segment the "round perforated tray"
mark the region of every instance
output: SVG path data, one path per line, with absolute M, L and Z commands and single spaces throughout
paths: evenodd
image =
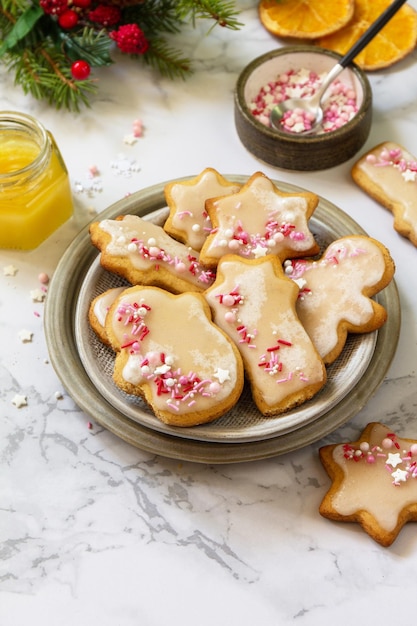
M 84 280 L 78 300 L 75 318 L 76 341 L 79 353 L 85 369 L 95 386 L 109 403 L 130 418 L 148 427 L 171 435 L 215 442 L 260 440 L 289 432 L 317 419 L 332 408 L 346 396 L 363 376 L 373 355 L 376 343 L 377 333 L 370 333 L 363 335 L 350 335 L 341 356 L 328 370 L 328 381 L 322 390 L 310 401 L 280 416 L 266 418 L 261 414 L 252 400 L 250 389 L 247 384 L 236 406 L 226 414 L 216 421 L 196 427 L 181 428 L 168 426 L 156 418 L 144 401 L 137 397 L 125 394 L 114 383 L 112 377 L 114 361 L 114 352 L 102 344 L 88 323 L 88 312 L 92 299 L 110 288 L 128 285 L 123 279 L 101 268 L 99 257 L 93 263 Z M 314 218 L 310 222 L 310 228 L 323 249 L 335 239 L 334 235 L 320 219 Z M 162 224 L 168 213 L 164 211 L 158 211 L 147 216 L 152 221 Z
M 205 462 L 232 462 L 262 458 L 290 451 L 319 439 L 347 421 L 360 410 L 382 381 L 396 349 L 400 325 L 400 312 L 398 296 L 394 281 L 378 296 L 378 300 L 388 311 L 388 321 L 380 331 L 364 335 L 350 336 L 341 357 L 328 369 L 329 381 L 318 395 L 298 409 L 276 418 L 264 418 L 255 406 L 246 388 L 236 408 L 212 424 L 187 429 L 169 427 L 158 421 L 142 401 L 122 393 L 113 384 L 111 374 L 114 356 L 111 351 L 101 344 L 89 326 L 86 313 L 93 297 L 111 287 L 123 284 L 122 280 L 100 268 L 97 251 L 92 247 L 87 226 L 68 248 L 55 273 L 50 285 L 45 313 L 45 331 L 52 362 L 63 384 L 76 402 L 98 422 L 130 443 L 146 450 L 175 458 Z M 322 249 L 335 239 L 350 234 L 366 234 L 360 226 L 334 205 L 321 198 L 310 224 Z M 164 189 L 166 182 L 136 193 L 114 204 L 100 215 L 100 219 L 131 213 L 162 223 L 166 215 Z M 279 188 L 287 192 L 301 192 L 301 188 L 275 181 Z M 228 179 L 243 183 L 248 177 L 228 175 Z

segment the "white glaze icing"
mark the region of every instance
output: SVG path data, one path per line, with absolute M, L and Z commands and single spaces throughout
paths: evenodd
M 298 255 L 311 250 L 315 243 L 314 238 L 308 227 L 308 216 L 309 204 L 307 197 L 313 202 L 316 197 L 312 194 L 303 195 L 291 194 L 281 195 L 270 179 L 257 172 L 239 192 L 207 203 L 208 211 L 216 211 L 215 230 L 208 237 L 201 251 L 202 260 L 221 258 L 225 253 L 232 253 L 248 258 L 260 258 L 269 253 L 275 254 L 283 260 L 288 254 L 289 250 Z
M 340 515 L 350 515 L 362 510 L 367 510 L 384 530 L 391 531 L 395 528 L 401 510 L 406 506 L 417 502 L 417 478 L 411 477 L 394 485 L 395 478 L 392 474 L 398 469 L 404 469 L 410 461 L 410 458 L 396 466 L 397 460 L 395 456 L 392 464 L 387 466 L 388 457 L 390 453 L 405 459 L 410 449 L 410 442 L 397 437 L 398 449 L 394 448 L 388 452 L 382 450 L 382 457 L 374 452 L 375 461 L 369 464 L 365 458 L 358 461 L 345 458 L 345 451 L 344 444 L 337 445 L 333 452 L 333 457 L 337 464 L 342 468 L 344 475 L 343 483 L 332 498 L 332 506 Z M 390 432 L 388 428 L 380 424 L 376 424 L 373 428 L 368 442 L 371 449 L 375 446 L 379 446 Z M 415 455 L 412 460 L 417 458 Z
M 367 176 L 382 192 L 389 204 L 401 204 L 402 210 L 401 219 L 405 221 L 412 234 L 412 238 L 417 240 L 417 158 L 394 142 L 385 142 L 383 150 L 379 147 L 370 151 L 358 162 L 357 166 L 361 172 Z M 398 226 L 397 220 L 394 225 Z
M 162 267 L 173 276 L 200 289 L 204 289 L 213 282 L 213 274 L 202 267 L 199 261 L 199 253 L 191 248 L 171 238 L 161 227 L 134 215 L 127 215 L 121 220 L 102 220 L 99 225 L 102 230 L 110 235 L 111 239 L 106 248 L 107 253 L 116 257 L 126 257 L 134 268 L 140 270 L 157 270 Z
M 178 414 L 184 414 L 207 410 L 227 400 L 237 386 L 242 373 L 240 361 L 227 337 L 211 323 L 203 299 L 196 294 L 190 293 L 173 296 L 160 289 L 137 287 L 126 291 L 118 298 L 109 320 L 123 359 L 122 377 L 134 386 L 148 384 L 152 395 L 152 406 Z
M 212 228 L 212 224 L 205 207 L 206 200 L 234 193 L 240 190 L 240 185 L 228 181 L 212 168 L 207 168 L 197 177 L 190 181 L 173 183 L 167 186 L 166 195 L 171 212 L 170 220 L 174 229 L 182 233 L 185 241 L 196 250 L 200 251 Z
M 99 325 L 102 327 L 104 327 L 107 314 L 110 307 L 113 303 L 116 298 L 126 287 L 117 287 L 108 290 L 95 299 L 93 308 L 93 312 Z
M 212 309 L 215 321 L 235 342 L 241 354 L 253 387 L 267 406 L 274 407 L 284 402 L 289 395 L 308 390 L 309 386 L 324 383 L 326 376 L 322 362 L 305 330 L 297 318 L 293 310 L 298 291 L 296 285 L 284 276 L 280 278 L 275 273 L 271 255 L 258 262 L 246 262 L 236 256 L 230 255 L 220 261 L 217 278 L 213 286 L 204 294 Z
M 296 281 L 300 289 L 296 307 L 297 313 L 318 351 L 323 358 L 333 350 L 338 343 L 338 327 L 343 320 L 355 326 L 362 326 L 371 320 L 373 313 L 371 300 L 362 294 L 363 290 L 379 283 L 385 273 L 386 267 L 381 248 L 368 237 L 346 237 L 331 244 L 321 259 L 317 261 L 299 260 L 286 264 L 286 272 L 289 277 Z

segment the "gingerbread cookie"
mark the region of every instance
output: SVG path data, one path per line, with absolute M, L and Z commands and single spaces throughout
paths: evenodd
M 287 260 L 284 265 L 286 274 L 296 282 L 300 288 L 296 309 L 300 320 L 326 364 L 332 363 L 340 354 L 345 344 L 348 333 L 364 333 L 378 329 L 385 323 L 387 316 L 386 309 L 370 298 L 389 284 L 394 274 L 395 267 L 389 252 L 381 243 L 367 236 L 353 235 L 338 239 L 330 245 L 319 260 Z
M 384 142 L 375 147 L 360 158 L 354 165 L 352 169 L 353 180 L 370 196 L 393 213 L 395 230 L 417 246 L 417 159 L 401 146 L 393 142 Z
M 176 426 L 192 426 L 213 421 L 231 409 L 238 400 L 242 390 L 244 379 L 242 362 L 238 351 L 227 335 L 212 323 L 208 305 L 202 295 L 191 292 L 175 295 L 158 288 L 136 286 L 124 290 L 112 304 L 106 317 L 105 330 L 110 345 L 117 352 L 113 377 L 117 386 L 128 394 L 134 394 L 145 399 L 159 419 L 165 423 Z
M 200 251 L 208 235 L 212 229 L 211 221 L 205 207 L 206 200 L 212 198 L 236 193 L 240 189 L 240 185 L 229 181 L 212 168 L 206 168 L 197 176 L 189 180 L 172 182 L 167 184 L 164 190 L 167 203 L 170 210 L 169 215 L 164 225 L 164 230 L 170 235 L 185 244 L 190 246 L 195 250 Z
M 324 446 L 319 451 L 321 461 L 333 483 L 320 505 L 320 514 L 328 519 L 346 522 L 357 522 L 376 542 L 386 547 L 393 543 L 405 523 L 417 520 L 417 441 L 399 438 L 387 427 L 379 423 L 370 423 L 363 432 L 358 441 Z
M 227 255 L 220 260 L 215 283 L 204 294 L 212 310 L 215 323 L 226 332 L 236 344 L 242 356 L 247 376 L 250 382 L 253 398 L 260 411 L 267 416 L 278 415 L 310 399 L 322 388 L 326 381 L 326 371 L 322 361 L 295 312 L 298 288 L 294 282 L 286 277 L 276 256 L 272 255 L 258 259 L 244 259 L 236 255 Z
M 249 259 L 264 257 L 268 254 L 274 254 L 281 260 L 291 257 L 298 257 L 315 254 L 320 251 L 307 224 L 318 203 L 318 197 L 311 192 L 288 193 L 281 192 L 270 179 L 260 172 L 256 172 L 237 193 L 222 197 L 207 200 L 206 208 L 213 225 L 213 231 L 208 236 L 201 250 L 200 257 L 201 262 L 210 267 L 215 267 L 221 257 L 228 253 L 236 254 Z
M 106 269 L 125 278 L 132 284 L 139 284 L 157 286 L 176 293 L 187 291 L 202 291 L 214 281 L 214 273 L 201 265 L 198 252 L 171 238 L 161 227 L 134 215 L 125 215 L 114 220 L 108 219 L 93 223 L 90 227 L 91 242 L 101 251 L 100 263 Z

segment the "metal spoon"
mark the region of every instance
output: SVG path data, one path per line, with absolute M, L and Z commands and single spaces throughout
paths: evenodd
M 321 101 L 328 88 L 337 77 L 353 60 L 357 55 L 375 36 L 407 0 L 395 0 L 379 17 L 367 30 L 362 36 L 343 57 L 330 71 L 324 80 L 319 90 L 311 98 L 290 98 L 274 106 L 271 112 L 270 117 L 272 128 L 283 131 L 281 122 L 285 112 L 292 111 L 297 108 L 312 115 L 312 128 L 296 134 L 308 134 L 314 132 L 315 128 L 321 123 L 323 116 L 323 110 L 321 106 Z

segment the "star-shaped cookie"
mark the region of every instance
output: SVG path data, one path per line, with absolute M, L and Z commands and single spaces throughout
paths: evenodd
M 214 228 L 208 236 L 201 250 L 200 261 L 210 267 L 215 267 L 221 257 L 228 253 L 235 254 L 248 259 L 259 258 L 268 254 L 274 254 L 282 261 L 290 257 L 297 257 L 317 254 L 319 249 L 308 226 L 308 222 L 318 203 L 318 197 L 312 192 L 284 193 L 266 176 L 260 172 L 255 172 L 238 192 L 227 196 L 207 200 L 206 208 Z
M 320 460 L 332 481 L 332 485 L 322 501 L 319 510 L 321 515 L 332 520 L 348 522 L 356 522 L 377 542 L 385 547 L 392 544 L 405 524 L 410 521 L 417 521 L 417 440 L 399 438 L 386 426 L 377 422 L 367 424 L 358 441 L 324 446 L 319 450 Z
M 212 229 L 212 224 L 205 207 L 206 199 L 215 198 L 234 193 L 240 190 L 240 185 L 229 181 L 213 168 L 206 168 L 197 176 L 189 180 L 169 182 L 164 189 L 165 196 L 170 212 L 163 229 L 170 235 L 185 244 L 190 246 L 195 250 L 200 251 L 208 235 Z

